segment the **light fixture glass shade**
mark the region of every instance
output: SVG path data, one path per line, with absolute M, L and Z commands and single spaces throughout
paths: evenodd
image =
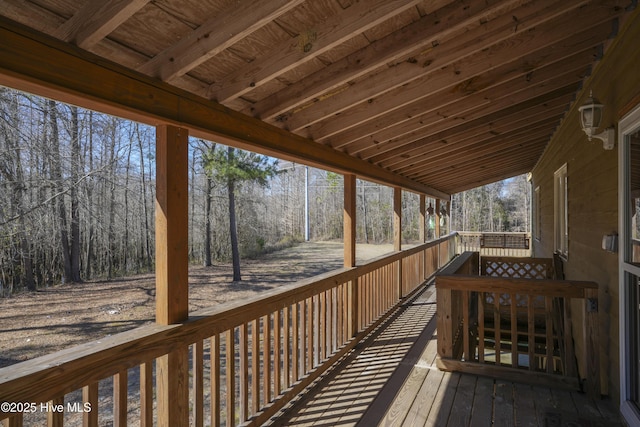
M 429 207 L 427 209 L 427 214 L 430 215 L 430 216 L 434 214 L 434 209 L 431 203 L 429 203 Z
M 590 94 L 590 96 L 586 101 L 579 109 L 581 124 L 583 130 L 590 140 L 600 126 L 602 118 L 602 111 L 604 107 L 599 101 Z

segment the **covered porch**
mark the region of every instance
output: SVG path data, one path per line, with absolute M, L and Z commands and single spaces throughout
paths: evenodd
M 471 344 L 469 298 L 436 309 L 457 322 L 439 322 L 436 342 L 434 297 L 446 294 L 425 285 L 458 254 L 455 232 L 426 243 L 425 222 L 427 196 L 436 200 L 435 213 L 446 212 L 453 193 L 534 170 L 560 125 L 574 127 L 578 101 L 588 96 L 581 87 L 595 68 L 598 84 L 611 69 L 623 75 L 614 105 L 626 112 L 638 100 L 636 71 L 640 16 L 635 1 L 317 1 L 114 1 L 2 0 L 0 14 L 0 84 L 153 125 L 156 129 L 156 323 L 0 370 L 0 402 L 15 402 L 15 406 L 1 407 L 0 418 L 7 427 L 27 425 L 105 425 L 178 426 L 288 424 L 316 422 L 355 424 L 477 425 L 582 421 L 586 410 L 592 423 L 616 419 L 621 375 L 616 364 L 602 374 L 614 408 L 599 399 L 601 388 L 591 388 L 590 396 L 498 379 L 441 371 L 487 356 Z M 190 135 L 340 173 L 344 178 L 344 268 L 248 300 L 189 313 L 188 260 L 188 139 Z M 356 178 L 393 186 L 394 253 L 360 265 L 356 264 Z M 402 248 L 402 191 L 420 194 L 421 242 L 411 249 Z M 581 319 L 608 332 L 618 332 L 616 308 Z M 503 371 L 499 314 L 491 339 L 498 361 L 489 377 Z M 454 292 L 492 292 L 491 288 L 465 288 L 465 280 L 453 277 L 448 284 Z M 594 287 L 611 307 L 609 275 Z M 518 239 L 545 252 L 549 245 L 537 235 Z M 553 363 L 535 364 L 531 345 L 526 366 L 553 371 Z M 518 342 L 511 341 L 512 368 L 518 370 Z M 613 339 L 613 349 L 598 347 L 592 355 L 616 353 L 620 343 Z M 364 404 L 355 407 L 339 402 L 346 393 Z M 547 333 L 545 350 L 549 353 L 559 339 Z M 339 396 L 334 406 L 323 399 L 329 395 Z M 579 263 L 573 263 L 571 273 L 581 276 Z M 537 225 L 553 228 L 547 217 Z M 588 194 L 575 205 L 589 205 Z M 588 246 L 577 237 L 570 244 Z M 606 63 L 610 47 L 616 56 Z M 558 295 L 541 293 L 545 301 Z

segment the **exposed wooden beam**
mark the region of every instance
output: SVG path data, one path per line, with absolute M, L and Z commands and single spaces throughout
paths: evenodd
M 342 129 L 348 129 L 365 122 L 371 123 L 384 115 L 386 120 L 390 112 L 401 110 L 409 118 L 405 108 L 423 98 L 433 96 L 434 92 L 448 90 L 464 92 L 466 84 L 471 84 L 471 89 L 489 81 L 494 85 L 502 79 L 514 78 L 526 68 L 535 69 L 538 63 L 513 57 L 514 49 L 532 53 L 524 56 L 537 57 L 549 63 L 547 56 L 553 56 L 556 62 L 575 53 L 574 46 L 578 44 L 585 45 L 576 34 L 592 42 L 590 46 L 602 41 L 602 33 L 611 34 L 610 17 L 605 12 L 620 15 L 621 11 L 592 7 L 578 20 L 588 28 L 594 26 L 590 31 L 582 32 L 571 19 L 561 23 L 556 27 L 550 23 L 513 36 L 508 43 L 501 43 L 462 61 L 447 66 L 424 70 L 420 67 L 410 63 L 399 64 L 370 78 L 356 82 L 349 87 L 348 96 L 342 92 L 296 113 L 287 120 L 288 128 L 315 139 Z M 493 76 L 495 80 L 480 79 L 477 83 L 473 81 L 483 74 L 497 69 L 504 74 Z M 390 82 L 397 82 L 395 86 L 388 90 Z
M 440 111 L 446 117 L 444 129 L 449 129 L 461 124 L 466 121 L 476 120 L 482 117 L 488 117 L 493 113 L 506 115 L 516 111 L 523 110 L 538 103 L 543 103 L 556 97 L 575 91 L 581 82 L 578 78 L 566 83 L 565 78 L 559 78 L 559 81 L 535 86 L 527 91 L 504 96 L 490 103 L 485 107 L 478 108 L 459 117 L 453 109 L 444 108 Z M 364 150 L 358 155 L 362 158 L 370 160 L 374 163 L 384 161 L 396 156 L 400 156 L 406 152 L 423 146 L 420 140 L 413 138 L 403 138 L 383 144 L 379 144 L 372 148 Z
M 159 78 L 165 81 L 170 81 L 184 74 L 218 54 L 240 40 L 302 3 L 305 0 L 274 0 L 259 2 L 244 0 L 240 2 L 234 2 L 226 9 L 168 48 L 161 52 L 152 59 L 138 68 L 140 72 Z
M 341 13 L 329 18 L 323 22 L 318 22 L 316 27 L 308 34 L 302 34 L 297 38 L 298 43 L 288 41 L 276 47 L 270 52 L 242 69 L 240 75 L 231 75 L 211 86 L 209 93 L 211 98 L 224 103 L 236 98 L 310 60 L 343 43 L 348 40 L 413 7 L 422 0 L 377 0 L 371 1 L 354 3 Z
M 534 165 L 536 160 L 546 145 L 545 141 L 540 141 L 540 145 L 533 151 L 523 151 L 518 149 L 505 152 L 503 156 L 494 157 L 489 156 L 477 161 L 471 162 L 467 165 L 456 165 L 443 173 L 433 174 L 428 178 L 445 185 L 446 184 L 454 184 L 458 182 L 465 182 L 480 178 L 492 177 L 496 176 L 496 171 L 505 171 L 513 168 L 518 169 L 526 168 L 530 169 Z
M 89 1 L 53 33 L 54 36 L 68 42 L 72 42 L 84 49 L 89 49 L 96 44 L 148 3 L 150 0 L 109 0 L 107 1 Z
M 367 102 L 369 114 L 373 113 L 371 102 L 378 103 L 377 97 L 398 88 L 405 91 L 408 83 L 418 79 L 422 86 L 428 79 L 431 88 L 441 88 L 469 78 L 475 74 L 495 68 L 502 64 L 513 60 L 513 48 L 527 52 L 532 48 L 527 45 L 532 37 L 530 33 L 538 26 L 584 3 L 584 0 L 563 3 L 562 7 L 546 7 L 548 3 L 534 2 L 472 29 L 447 41 L 446 34 L 437 36 L 438 45 L 429 49 L 426 54 L 418 51 L 412 61 L 403 61 L 352 84 L 349 91 L 338 93 L 318 104 L 292 114 L 287 119 L 287 128 L 294 131 L 331 116 L 331 123 L 340 122 L 321 133 L 310 130 L 309 135 L 319 140 L 340 129 L 344 127 L 343 123 L 347 120 L 342 113 L 339 117 L 332 117 L 335 113 L 343 111 L 360 102 Z M 433 73 L 452 82 L 446 84 L 436 81 L 434 76 L 426 77 Z M 514 15 L 518 20 L 518 24 L 514 24 Z M 501 43 L 512 38 L 513 42 Z M 540 40 L 530 42 L 540 44 Z M 380 103 L 380 108 L 384 110 L 384 105 Z M 454 2 L 459 8 L 461 3 Z
M 402 111 L 394 112 L 373 123 L 369 123 L 369 131 L 366 124 L 344 134 L 346 144 L 330 145 L 336 148 L 341 148 L 351 155 L 357 154 L 366 150 L 378 154 L 392 149 L 398 146 L 441 133 L 442 139 L 451 136 L 447 133 L 459 133 L 454 128 L 465 130 L 466 125 L 470 128 L 477 126 L 473 123 L 489 123 L 499 119 L 503 114 L 510 115 L 502 109 L 514 104 L 504 100 L 498 101 L 502 106 L 488 105 L 481 94 L 474 94 L 483 87 L 476 89 L 471 88 L 472 92 L 461 98 L 455 97 L 455 101 L 435 108 L 433 103 L 441 97 L 447 98 L 447 94 L 438 92 L 415 103 L 403 116 Z M 500 93 L 501 86 L 493 86 L 496 88 L 491 96 L 495 98 L 496 94 Z M 526 103 L 525 92 L 520 91 L 519 98 Z M 598 49 L 591 49 L 584 55 L 595 54 Z M 459 122 L 458 118 L 464 118 L 466 123 L 451 123 Z M 513 83 L 506 82 L 507 86 L 513 87 Z M 553 102 L 553 99 L 547 99 L 546 102 Z M 567 96 L 558 94 L 563 99 Z M 395 122 L 388 120 L 396 118 Z M 521 80 L 526 84 L 526 79 Z
M 420 168 L 415 169 L 410 175 L 415 179 L 425 179 L 438 178 L 449 173 L 454 175 L 458 175 L 458 168 L 471 169 L 473 165 L 487 166 L 489 161 L 496 159 L 504 159 L 507 154 L 525 153 L 529 153 L 542 150 L 550 140 L 551 135 L 546 129 L 532 133 L 531 137 L 523 136 L 513 141 L 505 140 L 500 148 L 496 147 L 496 150 L 486 150 L 482 151 L 477 154 L 470 150 L 465 154 L 459 154 L 460 158 L 460 162 L 447 162 L 443 164 L 438 163 L 437 159 L 424 165 Z
M 456 133 L 457 128 L 452 128 L 450 137 L 444 135 L 450 132 L 442 132 L 436 135 L 424 139 L 424 147 L 408 152 L 406 156 L 402 156 L 398 159 L 394 159 L 391 165 L 385 166 L 385 162 L 380 163 L 383 167 L 390 167 L 395 171 L 407 172 L 417 165 L 429 160 L 435 156 L 453 152 L 461 148 L 468 150 L 480 144 L 484 144 L 484 147 L 489 148 L 488 142 L 495 141 L 496 137 L 517 132 L 522 129 L 527 129 L 530 124 L 550 120 L 560 121 L 569 104 L 570 98 L 564 103 L 554 107 L 538 106 L 532 109 L 525 109 L 521 114 L 510 115 L 503 121 L 499 120 L 494 122 L 489 121 L 484 124 L 467 129 L 462 129 Z
M 0 84 L 92 109 L 153 125 L 165 123 L 187 128 L 192 135 L 273 156 L 340 173 L 353 173 L 362 178 L 392 186 L 400 186 L 409 190 L 449 200 L 449 195 L 439 190 L 392 173 L 386 170 L 260 121 L 123 67 L 2 18 L 0 24 Z
M 477 178 L 466 181 L 459 181 L 452 183 L 443 184 L 452 194 L 457 193 L 478 187 L 491 183 L 514 177 L 531 171 L 533 167 L 532 165 L 528 165 L 524 166 L 517 166 L 513 168 L 504 169 L 500 169 L 500 173 L 487 177 Z
M 440 111 L 456 109 L 458 117 L 487 104 L 487 99 L 481 94 L 489 94 L 491 100 L 495 100 L 498 93 L 519 91 L 553 77 L 553 70 L 558 69 L 557 74 L 576 69 L 574 63 L 588 65 L 599 52 L 599 47 L 593 47 L 602 41 L 596 35 L 608 34 L 610 30 L 609 25 L 602 25 L 601 32 L 595 31 L 574 38 L 570 48 L 573 54 L 568 57 L 564 51 L 554 49 L 550 52 L 546 49 L 528 54 L 517 60 L 510 61 L 499 67 L 459 81 L 455 81 L 456 85 L 435 84 L 426 96 L 422 96 L 424 89 L 417 94 L 418 99 L 407 104 L 404 108 L 388 111 L 381 118 L 376 111 L 369 112 L 369 106 L 363 104 L 342 114 L 351 118 L 347 123 L 340 116 L 334 120 L 345 125 L 344 129 L 324 142 L 335 148 L 347 147 L 347 152 L 354 154 L 371 145 L 373 140 L 379 144 L 421 128 L 432 128 L 434 120 L 444 120 L 447 116 Z M 326 126 L 331 126 L 332 121 L 324 121 L 312 127 L 308 132 L 318 138 L 317 131 Z M 436 76 L 440 73 L 447 74 L 452 70 L 444 70 L 434 74 L 434 83 L 442 80 Z M 372 114 L 377 117 L 370 120 L 368 112 Z M 354 127 L 348 123 L 352 120 L 357 123 Z
M 503 149 L 536 139 L 545 137 L 549 140 L 560 121 L 561 115 L 543 123 L 519 130 L 504 133 L 499 135 L 481 139 L 465 144 L 453 144 L 453 147 L 447 147 L 447 150 L 439 151 L 434 151 L 429 154 L 420 157 L 416 156 L 417 160 L 401 166 L 397 165 L 390 169 L 404 175 L 411 176 L 417 171 L 426 169 L 431 170 L 435 168 L 445 168 L 451 164 L 457 163 L 468 158 L 472 159 L 476 156 L 479 156 L 493 152 L 499 152 Z
M 494 13 L 499 10 L 507 10 L 521 1 L 474 1 L 464 4 L 453 2 L 440 9 L 436 13 L 425 16 L 418 21 L 399 30 L 338 61 L 267 98 L 253 105 L 249 113 L 266 120 L 272 119 L 285 113 L 289 110 L 306 103 L 326 92 L 330 92 L 384 65 L 395 61 L 423 48 L 429 48 L 440 39 L 450 36 Z

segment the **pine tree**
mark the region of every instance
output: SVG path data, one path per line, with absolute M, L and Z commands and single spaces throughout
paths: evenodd
M 269 184 L 269 179 L 277 174 L 277 162 L 267 157 L 254 153 L 227 147 L 227 149 L 217 149 L 215 147 L 204 156 L 205 168 L 208 175 L 227 185 L 229 205 L 229 227 L 232 253 L 233 273 L 233 282 L 241 281 L 241 276 L 235 201 L 238 184 L 251 181 L 265 187 Z

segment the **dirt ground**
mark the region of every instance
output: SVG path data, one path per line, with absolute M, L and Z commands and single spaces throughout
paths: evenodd
M 153 273 L 106 281 L 95 281 L 53 287 L 33 293 L 24 293 L 0 300 L 0 368 L 50 353 L 75 345 L 135 328 L 153 321 L 155 312 L 155 285 Z M 190 311 L 242 298 L 246 298 L 278 286 L 342 267 L 343 247 L 341 242 L 309 242 L 267 255 L 257 260 L 247 260 L 242 263 L 243 282 L 231 283 L 232 269 L 230 264 L 218 264 L 211 267 L 190 266 Z M 392 245 L 359 245 L 357 251 L 359 261 L 373 258 L 392 251 Z

